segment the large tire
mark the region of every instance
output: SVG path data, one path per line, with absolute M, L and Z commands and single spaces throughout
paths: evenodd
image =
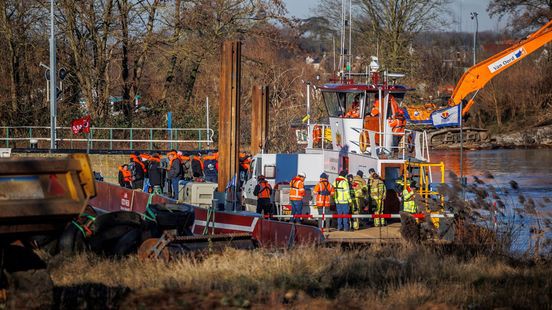
M 70 223 L 66 228 L 60 236 L 58 244 L 59 252 L 65 254 L 73 254 L 75 251 L 75 245 L 76 239 L 79 234 L 82 236 L 82 231 L 81 233 L 74 223 Z
M 142 242 L 142 229 L 134 229 L 129 231 L 120 238 L 117 241 L 113 247 L 113 251 L 112 252 L 114 256 L 120 257 L 134 253 L 136 253 L 138 248 Z

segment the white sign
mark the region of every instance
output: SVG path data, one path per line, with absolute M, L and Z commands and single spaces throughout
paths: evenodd
M 527 54 L 526 50 L 524 48 L 520 48 L 507 55 L 495 62 L 488 66 L 488 70 L 489 69 L 491 73 L 493 73 L 510 65 L 511 65 L 521 58 Z
M 130 202 L 130 201 L 128 198 L 128 194 L 125 192 L 121 198 L 120 210 L 127 211 L 131 211 Z

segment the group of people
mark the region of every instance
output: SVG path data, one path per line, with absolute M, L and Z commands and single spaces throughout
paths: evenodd
M 341 171 L 333 183 L 330 182 L 326 173 L 322 173 L 318 182 L 314 187 L 312 191 L 315 201 L 315 206 L 311 209 L 311 213 L 327 213 L 333 200 L 336 207 L 336 213 L 339 215 L 367 213 L 371 211 L 377 215 L 383 214 L 387 190 L 384 180 L 378 175 L 374 169 L 369 169 L 369 175 L 366 180 L 362 171 L 357 171 L 356 175 L 348 174 L 346 170 Z M 293 215 L 303 214 L 303 205 L 305 194 L 305 183 L 306 174 L 302 172 L 291 180 L 289 197 Z M 254 193 L 257 197 L 257 213 L 272 214 L 270 200 L 273 189 L 262 174 L 259 178 Z M 416 213 L 417 209 L 414 199 L 414 186 L 408 181 L 405 185 L 402 177 L 397 182 L 397 191 L 403 204 L 403 212 Z M 360 226 L 360 219 L 354 218 L 351 225 L 348 217 L 338 217 L 337 224 L 337 229 L 347 231 L 351 229 L 358 230 Z M 385 218 L 374 218 L 374 227 L 385 226 Z M 300 218 L 293 217 L 291 222 L 301 222 Z
M 196 155 L 186 155 L 181 152 L 174 150 L 170 150 L 163 159 L 159 153 L 148 154 L 136 152 L 130 155 L 129 163 L 119 166 L 119 172 L 118 176 L 119 184 L 123 187 L 142 190 L 146 192 L 153 192 L 159 194 L 164 193 L 175 199 L 179 198 L 179 184 L 181 180 L 200 182 L 211 182 L 216 183 L 218 180 L 218 153 L 210 153 L 203 155 L 199 153 Z

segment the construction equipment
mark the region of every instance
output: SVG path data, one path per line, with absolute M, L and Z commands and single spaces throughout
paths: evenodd
M 474 100 L 479 91 L 492 79 L 519 61 L 537 50 L 552 40 L 552 20 L 548 23 L 518 43 L 501 52 L 492 56 L 468 69 L 463 75 L 455 87 L 449 100 L 448 107 L 438 108 L 426 105 L 422 106 L 407 106 L 405 115 L 409 126 L 420 127 L 431 131 L 429 135 L 429 141 L 432 147 L 460 142 L 460 130 L 456 128 L 446 128 L 461 126 L 461 117 L 466 115 L 474 104 Z M 464 128 L 463 142 L 490 142 L 490 136 L 483 128 Z
M 45 268 L 46 264 L 34 253 L 29 245 L 35 244 L 37 240 L 49 240 L 56 239 L 71 221 L 78 216 L 87 204 L 88 200 L 96 194 L 95 185 L 89 159 L 86 154 L 74 154 L 64 158 L 42 158 L 0 159 L 0 250 L 1 254 L 0 275 L 0 296 L 4 297 L 0 304 L 7 299 L 14 308 L 35 308 L 33 301 L 40 300 L 41 304 L 46 304 L 52 300 L 53 285 Z
M 84 154 L 74 154 L 64 159 L 52 159 L 48 158 L 34 159 L 0 159 L 0 244 L 5 245 L 17 240 L 30 236 L 41 234 L 56 234 L 61 232 L 67 224 L 83 210 L 89 198 L 95 196 L 95 184 L 88 156 Z

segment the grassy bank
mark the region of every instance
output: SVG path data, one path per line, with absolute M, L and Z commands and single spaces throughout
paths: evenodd
M 284 252 L 229 250 L 223 253 L 200 258 L 186 258 L 166 264 L 159 262 L 140 262 L 135 256 L 118 261 L 88 255 L 54 259 L 51 263 L 51 272 L 56 288 L 56 305 L 67 308 L 86 307 L 98 308 L 113 307 L 146 309 L 151 308 L 275 307 L 292 306 L 299 308 L 367 308 L 410 308 L 439 306 L 439 308 L 473 307 L 480 308 L 508 307 L 519 308 L 546 308 L 552 306 L 552 269 L 549 261 L 525 262 L 491 254 L 459 255 L 443 250 L 402 245 L 395 247 L 362 249 L 345 251 L 337 248 L 302 248 Z

